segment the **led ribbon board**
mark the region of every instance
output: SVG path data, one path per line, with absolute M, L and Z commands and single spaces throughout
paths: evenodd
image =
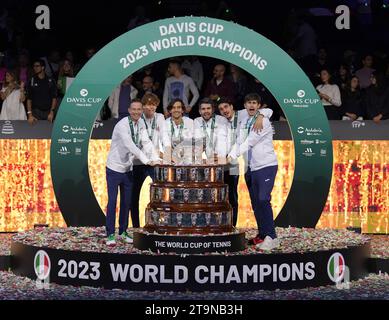
M 141 26 L 120 36 L 105 46 L 83 67 L 70 87 L 61 103 L 53 129 L 51 148 L 51 172 L 55 194 L 61 211 L 68 226 L 97 226 L 105 224 L 105 216 L 96 199 L 91 184 L 88 171 L 88 146 L 95 119 L 105 100 L 119 83 L 129 75 L 149 64 L 170 57 L 190 55 L 206 56 L 224 60 L 238 66 L 262 81 L 272 93 L 282 108 L 288 120 L 295 147 L 295 168 L 294 177 L 288 197 L 275 223 L 279 226 L 315 227 L 327 199 L 331 180 L 333 155 L 331 134 L 326 115 L 314 87 L 299 66 L 277 45 L 254 31 L 234 23 L 221 20 L 202 17 L 180 17 L 161 20 Z

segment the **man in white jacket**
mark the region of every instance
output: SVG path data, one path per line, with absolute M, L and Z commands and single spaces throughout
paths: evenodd
M 167 147 L 171 144 L 166 134 L 165 125 L 165 119 L 163 115 L 155 112 L 160 102 L 159 98 L 154 93 L 146 93 L 141 100 L 143 108 L 142 118 L 138 120 L 143 122 L 147 132 L 148 136 L 152 143 L 154 148 L 153 152 L 145 154 L 150 158 L 155 154 L 163 158 L 163 146 Z M 142 186 L 145 180 L 148 176 L 154 181 L 154 169 L 152 166 L 143 164 L 140 160 L 136 159 L 134 163 L 133 176 L 133 184 L 132 197 L 131 212 L 132 226 L 136 228 L 140 228 L 139 213 L 139 199 Z
M 170 163 L 172 161 L 177 164 L 192 164 L 192 149 L 193 127 L 193 120 L 185 116 L 184 117 L 185 107 L 184 101 L 180 99 L 174 99 L 168 105 L 167 109 L 171 116 L 165 120 L 165 129 L 169 142 L 167 147 L 164 146 L 165 151 L 164 156 L 164 162 Z
M 225 119 L 221 116 L 215 114 L 215 102 L 209 98 L 204 98 L 199 103 L 199 112 L 201 116 L 194 120 L 194 138 L 196 147 L 194 151 L 196 155 L 203 155 L 203 159 L 208 163 L 225 163 L 227 152 L 227 129 Z
M 140 121 L 143 110 L 140 100 L 134 99 L 128 109 L 130 116 L 122 119 L 116 125 L 113 131 L 110 149 L 108 156 L 106 167 L 106 173 L 108 192 L 107 217 L 106 219 L 107 245 L 115 245 L 115 222 L 118 187 L 120 190 L 119 235 L 124 242 L 132 243 L 132 238 L 127 232 L 129 212 L 131 205 L 131 199 L 133 183 L 133 168 L 134 158 L 139 159 L 143 164 L 154 165 L 159 159 L 150 140 L 143 122 Z M 150 157 L 145 155 L 150 153 Z
M 246 109 L 235 111 L 232 101 L 228 98 L 222 97 L 217 103 L 220 114 L 224 117 L 227 129 L 227 154 L 229 154 L 236 143 L 238 138 L 238 128 L 243 118 L 247 120 L 248 114 Z M 234 162 L 229 164 L 224 174 L 224 182 L 228 185 L 229 197 L 229 201 L 233 209 L 233 225 L 236 226 L 238 219 L 238 210 L 239 206 L 238 201 L 239 166 L 238 159 L 237 158 Z M 263 129 L 263 118 L 268 118 L 269 120 L 273 113 L 271 109 L 267 108 L 258 109 L 260 113 L 253 126 L 253 131 L 258 131 Z
M 260 132 L 253 131 L 253 126 L 260 113 L 261 100 L 258 94 L 250 94 L 245 97 L 245 107 L 249 116 L 242 120 L 239 126 L 239 135 L 238 140 L 229 155 L 228 161 L 231 162 L 242 154 L 247 154 L 247 158 L 246 162 L 248 167 L 245 176 L 246 183 L 249 190 L 250 197 L 258 228 L 258 235 L 249 242 L 257 246 L 263 250 L 271 250 L 279 246 L 279 241 L 276 235 L 271 204 L 271 192 L 273 188 L 278 166 L 277 158 L 274 151 L 273 140 L 273 130 L 269 119 L 263 118 L 263 128 Z

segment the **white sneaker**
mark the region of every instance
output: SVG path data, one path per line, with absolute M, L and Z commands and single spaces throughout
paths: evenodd
M 120 236 L 122 240 L 123 241 L 130 244 L 133 243 L 133 239 L 131 235 L 132 234 L 126 233 L 128 232 L 123 232 Z
M 108 236 L 106 241 L 106 245 L 111 246 L 116 245 L 115 235 L 113 234 L 109 236 Z
M 258 248 L 265 251 L 270 251 L 279 247 L 280 243 L 279 239 L 275 238 L 276 239 L 272 239 L 270 236 L 266 236 L 263 242 L 258 245 L 257 244 L 257 249 Z

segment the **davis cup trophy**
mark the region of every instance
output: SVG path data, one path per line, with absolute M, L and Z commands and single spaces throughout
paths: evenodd
M 155 166 L 155 178 L 150 187 L 150 200 L 145 213 L 146 224 L 142 231 L 134 232 L 134 246 L 140 249 L 163 252 L 194 253 L 199 253 L 219 251 L 239 251 L 245 249 L 245 242 L 244 233 L 238 233 L 232 225 L 232 208 L 228 201 L 228 185 L 224 183 L 224 175 L 225 165 L 206 161 L 203 154 L 198 151 L 188 160 L 181 152 L 181 158 L 174 164 L 163 164 Z

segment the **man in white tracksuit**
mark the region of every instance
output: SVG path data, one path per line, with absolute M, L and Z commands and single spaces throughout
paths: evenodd
M 227 145 L 227 154 L 230 153 L 238 138 L 238 127 L 242 120 L 243 119 L 247 119 L 248 114 L 246 109 L 235 111 L 232 101 L 227 98 L 223 97 L 217 101 L 219 112 L 225 119 L 227 130 L 227 137 L 226 141 Z M 224 174 L 224 182 L 228 185 L 229 197 L 229 201 L 233 209 L 233 225 L 236 226 L 238 219 L 238 194 L 239 172 L 239 164 L 236 158 L 235 163 L 230 163 Z M 258 117 L 253 126 L 253 130 L 263 130 L 263 117 L 270 119 L 274 111 L 268 108 L 262 108 Z
M 221 163 L 225 164 L 227 153 L 227 128 L 225 119 L 221 116 L 215 114 L 215 102 L 209 98 L 204 98 L 199 103 L 199 112 L 201 116 L 194 120 L 194 138 L 196 147 L 195 151 L 196 155 L 203 154 L 207 163 Z
M 159 159 L 149 138 L 143 121 L 140 121 L 143 110 L 141 101 L 135 98 L 131 103 L 128 109 L 130 116 L 124 118 L 117 123 L 113 131 L 110 149 L 106 165 L 106 174 L 108 193 L 107 215 L 106 219 L 107 245 L 115 245 L 115 225 L 116 207 L 118 190 L 120 187 L 119 235 L 124 242 L 132 243 L 132 238 L 127 232 L 129 212 L 131 204 L 131 198 L 133 183 L 133 168 L 134 158 L 139 159 L 143 164 L 154 165 Z M 150 153 L 150 157 L 145 155 Z
M 163 146 L 168 147 L 169 143 L 165 128 L 165 119 L 163 115 L 155 112 L 160 102 L 159 98 L 154 93 L 146 93 L 141 100 L 143 109 L 142 119 L 138 120 L 144 123 L 148 135 L 153 144 L 155 153 L 162 156 Z M 132 227 L 136 228 L 140 228 L 139 213 L 139 202 L 141 189 L 145 180 L 149 175 L 152 180 L 154 180 L 154 167 L 148 165 L 144 165 L 139 159 L 135 159 L 133 171 L 133 182 L 131 212 Z M 151 158 L 153 154 L 146 154 L 147 157 Z
M 279 241 L 276 235 L 271 204 L 271 192 L 273 188 L 278 166 L 277 158 L 274 151 L 273 140 L 273 131 L 269 118 L 263 118 L 263 129 L 258 132 L 252 129 L 255 122 L 259 115 L 259 111 L 261 104 L 261 98 L 256 94 L 250 94 L 245 97 L 245 106 L 248 116 L 240 122 L 238 141 L 233 148 L 229 155 L 228 160 L 230 162 L 239 157 L 239 155 L 248 153 L 246 162 L 248 167 L 245 176 L 246 183 L 249 190 L 250 197 L 258 228 L 258 235 L 249 242 L 257 246 L 263 250 L 271 250 L 279 246 Z

